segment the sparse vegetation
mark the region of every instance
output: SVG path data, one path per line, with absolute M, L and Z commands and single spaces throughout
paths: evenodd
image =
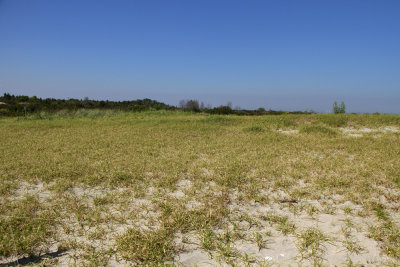
M 280 216 L 275 214 L 265 214 L 267 215 L 260 217 L 263 219 L 266 221 L 267 221 L 276 226 L 276 228 L 284 234 L 284 235 L 293 234 L 295 233 L 296 227 L 294 224 L 289 221 L 288 217 L 284 216 Z
M 82 110 L 53 113 L 31 114 L 26 117 L 0 117 L 0 263 L 8 264 L 33 254 L 44 265 L 43 255 L 65 251 L 62 255 L 52 259 L 60 264 L 93 265 L 169 265 L 186 264 L 191 256 L 216 265 L 225 263 L 242 266 L 252 264 L 257 266 L 279 264 L 329 264 L 333 246 L 342 260 L 336 264 L 361 261 L 357 254 L 362 253 L 365 265 L 368 260 L 378 266 L 388 263 L 399 264 L 399 241 L 398 208 L 400 190 L 398 183 L 400 160 L 400 116 L 392 115 L 316 114 L 286 114 L 274 116 L 253 116 L 215 115 L 174 110 L 146 111 L 134 113 L 122 111 Z

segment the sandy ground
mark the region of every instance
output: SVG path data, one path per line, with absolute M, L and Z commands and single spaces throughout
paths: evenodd
M 267 204 L 247 203 L 239 200 L 239 193 L 234 191 L 230 195 L 230 219 L 225 222 L 226 229 L 213 229 L 217 232 L 222 232 L 228 229 L 242 233 L 244 238 L 236 240 L 232 243 L 233 254 L 249 257 L 252 265 L 257 266 L 309 266 L 314 264 L 306 254 L 315 252 L 301 249 L 301 234 L 310 229 L 318 229 L 326 238 L 321 242 L 319 250 L 315 253 L 322 264 L 328 266 L 345 266 L 351 263 L 357 266 L 381 266 L 393 262 L 383 252 L 378 242 L 371 238 L 369 228 L 377 223 L 376 219 L 373 215 L 363 214 L 363 208 L 349 201 L 344 201 L 340 195 L 321 196 L 320 200 L 307 200 L 296 202 L 284 201 L 289 198 L 284 191 L 271 189 L 267 192 L 261 192 L 275 201 Z M 115 237 L 132 227 L 147 229 L 156 229 L 158 213 L 153 206 L 152 198 L 160 193 L 158 189 L 148 188 L 144 197 L 130 199 L 127 208 L 121 209 L 116 206 L 109 209 L 116 217 L 122 216 L 129 211 L 139 211 L 135 222 L 127 220 L 123 223 L 113 222 L 68 232 L 63 228 L 58 229 L 60 240 L 73 240 L 79 243 L 91 245 L 97 249 L 113 249 L 115 245 Z M 180 248 L 179 252 L 171 263 L 186 266 L 224 266 L 228 264 L 216 251 L 207 252 L 201 247 L 201 236 L 195 231 L 183 234 L 177 233 L 175 240 L 176 246 Z M 68 266 L 76 264 L 82 264 L 79 259 L 80 251 L 68 251 L 57 253 L 60 244 L 56 242 L 49 246 L 48 251 L 49 259 L 42 259 L 42 264 L 47 262 L 51 265 Z M 128 189 L 118 188 L 112 191 L 97 187 L 75 187 L 68 191 L 70 195 L 92 207 L 95 197 L 121 193 Z M 42 183 L 34 184 L 23 183 L 14 195 L 15 199 L 27 195 L 36 195 L 41 203 L 45 203 L 56 196 L 46 188 L 50 186 Z M 341 132 L 350 137 L 361 137 L 367 134 L 376 134 L 390 132 L 400 132 L 396 127 L 385 127 L 377 129 L 363 128 L 359 129 L 345 128 L 340 128 Z M 176 191 L 166 193 L 171 197 L 183 200 L 188 198 L 187 193 L 192 190 L 192 182 L 188 180 L 180 180 Z M 297 229 L 292 233 L 283 233 L 278 224 L 264 218 L 268 215 L 274 215 L 287 218 Z M 391 205 L 396 205 L 387 200 L 393 195 L 398 196 L 400 191 L 396 189 L 389 191 L 384 187 L 376 189 L 382 191 L 379 201 Z M 96 227 L 102 227 L 106 233 L 105 237 L 97 241 L 89 240 L 88 236 Z M 128 266 L 131 264 L 114 255 L 107 259 L 107 266 Z M 15 264 L 33 261 L 20 256 L 0 260 L 0 264 Z M 207 204 L 194 200 L 189 200 L 186 209 L 194 209 Z M 262 234 L 264 238 L 262 249 L 257 245 L 253 237 L 258 233 Z M 78 223 L 66 215 L 61 220 L 73 228 Z M 391 216 L 396 223 L 400 223 L 400 213 L 393 212 Z M 279 130 L 283 134 L 297 134 L 298 130 Z M 203 169 L 204 174 L 212 176 L 211 170 Z M 211 184 L 203 190 L 209 190 L 215 186 Z M 306 184 L 299 182 L 300 186 L 307 186 Z M 249 217 L 252 222 L 242 218 Z M 399 210 L 398 206 L 392 209 Z M 55 259 L 50 259 L 52 254 Z M 353 245 L 353 249 L 348 248 Z
M 382 251 L 378 243 L 370 237 L 368 228 L 376 222 L 372 216 L 362 216 L 362 207 L 347 201 L 343 202 L 340 195 L 321 196 L 321 201 L 308 201 L 292 203 L 279 201 L 287 198 L 286 193 L 280 190 L 271 191 L 262 193 L 273 197 L 276 201 L 270 204 L 250 203 L 244 203 L 238 200 L 239 192 L 232 192 L 229 207 L 231 214 L 231 220 L 225 223 L 230 230 L 239 229 L 244 234 L 243 238 L 235 241 L 232 245 L 233 254 L 247 255 L 254 266 L 296 266 L 301 265 L 308 266 L 314 263 L 303 255 L 310 252 L 300 250 L 300 234 L 310 228 L 318 229 L 327 237 L 321 244 L 320 258 L 323 265 L 330 266 L 343 266 L 351 262 L 359 266 L 381 266 L 391 261 Z M 115 223 L 103 225 L 107 230 L 106 238 L 95 242 L 86 238 L 93 229 L 89 227 L 83 231 L 78 231 L 67 233 L 60 228 L 61 239 L 72 239 L 83 244 L 89 244 L 106 249 L 115 247 L 114 237 L 131 227 L 140 227 L 144 229 L 150 229 L 156 226 L 157 213 L 152 211 L 152 202 L 148 199 L 158 190 L 150 189 L 146 198 L 140 199 L 131 199 L 130 209 L 146 209 L 138 216 L 142 218 L 132 225 L 128 222 L 124 224 Z M 228 264 L 217 253 L 204 251 L 200 244 L 200 236 L 196 233 L 177 234 L 175 241 L 180 250 L 172 263 L 187 266 L 223 266 Z M 18 197 L 25 194 L 37 195 L 43 203 L 53 196 L 43 183 L 32 185 L 25 184 L 16 192 Z M 106 195 L 103 188 L 74 188 L 70 190 L 71 195 L 82 199 L 91 205 L 93 198 Z M 279 230 L 279 226 L 263 218 L 267 214 L 271 214 L 286 217 L 297 227 L 295 233 L 284 234 Z M 65 251 L 49 262 L 62 266 L 79 265 L 79 251 Z M 185 199 L 192 186 L 189 180 L 181 180 L 178 185 L 178 189 L 168 195 L 178 199 Z M 114 255 L 108 259 L 107 266 L 129 266 L 130 264 Z M 258 233 L 266 234 L 264 248 L 259 248 L 251 237 Z M 187 209 L 195 209 L 201 205 L 207 205 L 207 203 L 200 203 L 193 200 L 187 205 Z M 359 247 L 356 252 L 349 251 L 346 247 L 347 242 Z M 58 243 L 50 245 L 48 252 L 56 254 L 58 248 Z M 17 258 L 2 259 L 1 263 L 16 263 Z M 241 219 L 244 215 L 251 218 L 254 223 Z M 335 212 L 326 212 L 326 206 L 330 207 Z M 316 209 L 315 213 L 310 214 L 309 208 Z M 296 208 L 302 207 L 297 213 L 292 212 Z M 120 188 L 115 191 L 123 192 L 124 188 Z M 68 221 L 73 227 L 74 221 Z M 115 210 L 116 215 L 122 211 Z M 223 232 L 222 228 L 215 231 Z M 18 258 L 23 263 L 24 259 Z M 399 194 L 396 190 L 393 194 Z

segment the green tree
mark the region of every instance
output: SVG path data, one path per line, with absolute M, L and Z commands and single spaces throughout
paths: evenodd
M 338 105 L 336 101 L 335 101 L 333 105 L 333 113 L 338 114 L 344 114 L 345 112 L 345 105 L 343 101 L 341 102 L 340 106 Z
M 344 115 L 345 111 L 345 105 L 343 101 L 342 100 L 340 107 L 340 113 L 343 113 Z
M 336 101 L 334 101 L 333 108 L 333 113 L 337 114 L 341 112 L 338 111 L 340 111 L 338 105 Z

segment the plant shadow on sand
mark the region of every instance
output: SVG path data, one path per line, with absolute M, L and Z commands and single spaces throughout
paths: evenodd
M 12 262 L 1 263 L 0 266 L 23 266 L 40 263 L 44 260 L 49 259 L 54 259 L 62 256 L 67 250 L 58 250 L 58 251 L 46 253 L 42 254 L 43 255 L 25 257 L 23 258 L 11 261 Z

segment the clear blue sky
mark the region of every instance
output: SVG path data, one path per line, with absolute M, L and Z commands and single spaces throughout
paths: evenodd
M 272 1 L 198 0 L 180 1 L 170 0 L 116 1 L 0 0 L 0 92 L 58 98 L 81 98 L 121 100 L 142 98 L 146 97 L 177 105 L 180 99 L 194 98 L 214 105 L 225 104 L 229 101 L 244 108 L 264 107 L 268 109 L 299 110 L 312 109 L 321 112 L 329 111 L 334 100 L 344 100 L 350 112 L 378 112 L 400 113 L 400 0 L 392 0 Z

